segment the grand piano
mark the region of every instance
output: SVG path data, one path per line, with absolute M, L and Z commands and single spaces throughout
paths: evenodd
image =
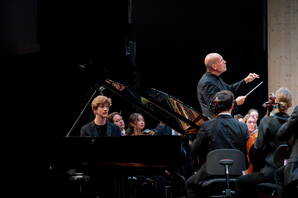
M 107 89 L 123 99 L 132 103 L 141 109 L 152 117 L 165 123 L 181 134 L 195 134 L 199 130 L 201 125 L 208 119 L 202 115 L 200 111 L 176 98 L 164 92 L 154 88 L 147 89 L 139 91 L 142 93 L 137 93 L 128 86 L 119 83 L 109 79 L 106 79 L 103 86 Z
M 91 176 L 95 172 L 99 172 L 104 175 L 123 176 L 126 178 L 136 175 L 145 175 L 150 176 L 154 175 L 169 176 L 184 174 L 183 169 L 190 169 L 191 163 L 191 157 L 188 148 L 188 135 L 196 134 L 201 126 L 207 119 L 200 112 L 172 96 L 154 88 L 145 90 L 140 93 L 134 92 L 130 87 L 107 78 L 100 89 L 104 89 L 113 95 L 113 100 L 118 97 L 121 100 L 131 103 L 146 114 L 159 121 L 167 125 L 177 132 L 178 135 L 166 136 L 135 136 L 113 137 L 81 137 L 69 135 L 54 139 L 49 161 L 52 172 L 58 172 L 63 173 L 69 170 L 76 170 L 67 176 L 74 178 L 81 174 Z M 127 193 L 123 193 L 117 197 L 128 197 Z

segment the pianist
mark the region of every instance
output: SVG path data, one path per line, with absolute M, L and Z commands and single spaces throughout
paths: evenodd
M 102 95 L 98 95 L 100 96 L 95 97 L 92 102 L 91 105 L 93 113 L 95 116 L 94 120 L 88 123 L 83 126 L 82 127 L 80 131 L 80 136 L 83 137 L 89 136 L 93 137 L 112 136 L 121 136 L 121 132 L 119 127 L 112 123 L 108 121 L 109 109 L 112 103 L 110 98 L 107 97 Z

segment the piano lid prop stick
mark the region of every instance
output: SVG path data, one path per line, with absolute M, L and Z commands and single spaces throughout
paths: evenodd
M 261 82 L 249 92 L 244 96 L 247 96 L 251 93 L 258 87 L 263 83 L 263 81 Z

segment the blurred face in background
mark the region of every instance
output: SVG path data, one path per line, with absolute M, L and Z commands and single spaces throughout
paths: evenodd
M 122 117 L 123 116 L 121 116 L 117 114 L 113 117 L 113 123 L 118 126 L 121 130 L 125 129 L 125 123 Z
M 251 116 L 247 119 L 247 120 L 246 124 L 248 129 L 248 132 L 251 133 L 257 129 L 257 121 L 255 117 Z

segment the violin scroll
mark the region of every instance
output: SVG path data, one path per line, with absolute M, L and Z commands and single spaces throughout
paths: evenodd
M 261 105 L 265 108 L 267 108 L 266 116 L 267 115 L 268 117 L 271 111 L 272 111 L 274 106 L 278 104 L 276 101 L 276 96 L 272 93 L 271 93 L 268 98 L 268 101 L 262 104 L 264 105 Z

